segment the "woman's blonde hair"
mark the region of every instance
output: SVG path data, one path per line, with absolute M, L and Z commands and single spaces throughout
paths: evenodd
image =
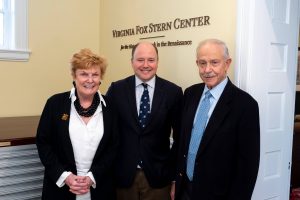
M 71 71 L 72 75 L 75 75 L 76 70 L 79 69 L 89 69 L 92 67 L 98 66 L 100 69 L 101 75 L 100 73 L 100 78 L 103 79 L 103 77 L 106 71 L 107 65 L 106 59 L 103 57 L 97 55 L 90 50 L 91 49 L 83 48 L 85 49 L 81 49 L 78 53 L 73 54 L 73 56 L 70 62 L 71 64 Z

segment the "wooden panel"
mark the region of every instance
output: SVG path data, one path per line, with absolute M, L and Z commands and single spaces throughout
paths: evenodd
M 7 139 L 18 138 L 22 138 L 35 137 L 36 133 L 36 131 L 40 116 L 28 116 L 24 117 L 1 117 L 0 120 L 0 139 L 1 141 Z
M 300 149 L 300 122 L 296 122 L 294 128 L 293 146 L 292 157 L 292 162 L 291 179 L 291 187 L 293 188 L 300 187 Z
M 298 114 L 300 115 L 300 91 L 298 91 L 296 92 L 295 107 L 295 115 Z
M 18 146 L 22 145 L 35 144 L 35 137 L 27 137 L 25 138 L 20 138 L 4 139 L 0 139 L 0 149 L 1 147 L 14 146 Z

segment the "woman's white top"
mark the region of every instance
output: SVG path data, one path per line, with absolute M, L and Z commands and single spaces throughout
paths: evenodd
M 95 189 L 96 185 L 95 180 L 91 172 L 89 172 L 95 153 L 101 140 L 103 136 L 104 130 L 103 119 L 103 115 L 101 102 L 106 105 L 104 100 L 99 91 L 98 93 L 100 98 L 100 103 L 96 111 L 87 124 L 83 121 L 81 117 L 77 112 L 74 105 L 74 101 L 76 100 L 75 89 L 73 88 L 70 93 L 70 97 L 72 101 L 71 107 L 69 127 L 69 132 L 74 154 L 76 164 L 77 174 L 79 176 L 88 176 L 92 179 L 95 184 L 93 186 Z M 76 195 L 76 200 L 91 200 L 90 192 L 83 195 Z

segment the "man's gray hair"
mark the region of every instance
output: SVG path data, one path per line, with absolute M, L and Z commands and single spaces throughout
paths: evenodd
M 227 45 L 225 44 L 226 43 L 218 39 L 207 39 L 202 41 L 198 44 L 198 46 L 196 50 L 196 56 L 198 56 L 198 53 L 202 46 L 204 46 L 206 44 L 211 43 L 209 44 L 214 44 L 218 45 L 222 47 L 224 51 L 224 54 L 223 55 L 225 59 L 226 59 L 230 58 L 229 53 L 229 51 Z

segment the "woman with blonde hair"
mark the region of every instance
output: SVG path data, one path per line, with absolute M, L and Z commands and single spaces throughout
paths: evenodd
M 111 106 L 107 98 L 100 93 L 99 87 L 106 70 L 107 64 L 105 59 L 95 54 L 90 49 L 83 49 L 74 54 L 71 60 L 71 72 L 74 87 L 70 91 L 54 95 L 48 99 L 41 116 L 37 131 L 36 140 L 38 150 L 41 161 L 45 168 L 42 200 L 92 200 L 101 199 L 110 200 L 115 198 L 115 193 L 113 185 L 112 170 L 113 163 L 115 159 L 117 144 L 117 138 L 115 122 Z

